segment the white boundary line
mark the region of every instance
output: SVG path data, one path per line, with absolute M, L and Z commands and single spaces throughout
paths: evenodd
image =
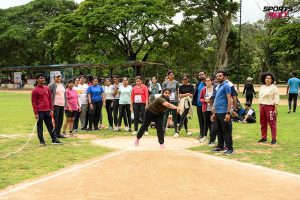
M 15 192 L 26 188 L 39 183 L 45 182 L 52 179 L 65 174 L 84 168 L 96 163 L 110 158 L 121 154 L 127 151 L 124 150 L 123 151 L 119 151 L 115 153 L 112 153 L 96 160 L 90 161 L 92 162 L 87 163 L 77 166 L 71 167 L 70 169 L 64 170 L 60 172 L 53 175 L 48 176 L 35 181 L 23 184 L 12 189 L 6 191 L 0 192 L 0 197 L 2 197 L 13 192 Z

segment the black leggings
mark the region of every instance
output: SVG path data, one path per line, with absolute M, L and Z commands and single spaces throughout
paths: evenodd
M 153 120 L 155 123 L 155 124 L 157 132 L 158 140 L 160 144 L 164 144 L 164 131 L 163 126 L 164 114 L 159 115 L 155 115 L 149 111 L 147 109 L 145 112 L 145 116 L 144 121 L 142 125 L 137 134 L 137 138 L 139 139 L 142 138 L 142 137 L 144 133 L 147 129 Z
M 117 128 L 118 124 L 118 122 L 119 116 L 118 118 L 119 110 L 119 99 L 114 99 L 113 102 L 113 118 L 114 124 Z M 127 119 L 126 115 L 125 114 L 124 121 L 125 126 L 128 126 Z
M 288 100 L 289 110 L 291 110 L 292 100 L 293 102 L 293 112 L 297 112 L 296 111 L 297 104 L 298 94 L 289 93 Z
M 106 100 L 106 108 L 109 124 L 110 127 L 113 127 L 113 115 L 112 117 L 113 109 L 113 100 Z
M 102 113 L 102 106 L 103 102 L 101 101 L 97 102 L 93 102 L 92 104 L 93 106 L 93 110 L 89 109 L 89 128 L 92 129 L 92 125 L 94 124 L 94 129 L 97 129 L 98 127 L 99 122 L 101 113 Z
M 124 118 L 125 126 L 127 126 L 126 124 L 126 120 L 128 125 L 129 125 L 129 128 L 131 128 L 131 117 L 130 104 L 119 104 L 119 113 L 118 124 L 119 128 L 121 125 L 122 118 Z
M 134 130 L 137 131 L 138 131 L 138 125 L 141 117 L 142 121 L 143 122 L 144 122 L 145 110 L 145 108 L 146 104 L 144 103 L 135 103 L 133 104 L 134 118 Z
M 61 129 L 63 124 L 64 112 L 64 106 L 60 106 L 54 105 L 54 111 L 55 125 L 55 129 L 57 134 L 60 134 L 61 133 Z
M 253 97 L 253 93 L 246 93 L 246 102 L 250 102 L 252 105 Z
M 208 136 L 207 135 L 209 129 L 211 135 L 211 111 L 205 111 L 207 112 L 203 112 L 204 120 L 204 133 L 203 131 L 204 136 Z

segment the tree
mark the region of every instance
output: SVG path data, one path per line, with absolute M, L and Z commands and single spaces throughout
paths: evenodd
M 97 61 L 104 60 L 109 63 L 132 61 L 138 60 L 147 61 L 150 54 L 157 45 L 157 41 L 161 41 L 168 27 L 172 26 L 173 23 L 172 18 L 175 14 L 174 6 L 171 2 L 164 0 L 121 0 L 117 1 L 111 0 L 105 0 L 101 1 L 93 0 L 85 0 L 74 13 L 58 18 L 44 29 L 42 35 L 49 39 L 49 35 L 57 34 L 55 46 L 66 46 L 69 41 L 76 41 L 76 49 L 80 52 L 76 58 L 80 61 Z M 77 30 L 71 30 L 71 35 L 68 31 L 76 26 Z M 69 40 L 63 40 L 58 37 L 65 37 Z M 53 27 L 60 27 L 58 30 Z M 140 68 L 137 73 L 140 74 Z M 54 49 L 57 53 L 58 49 Z

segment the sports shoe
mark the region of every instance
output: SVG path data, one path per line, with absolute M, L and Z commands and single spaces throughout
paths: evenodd
M 129 127 L 125 127 L 124 130 L 125 131 L 129 131 Z
M 189 136 L 192 136 L 192 132 L 188 131 L 185 133 Z
M 74 129 L 74 132 L 79 132 L 79 130 L 78 129 Z
M 214 142 L 210 142 L 209 141 L 208 146 L 214 146 L 216 144 Z
M 136 145 L 134 146 L 139 146 L 139 139 L 137 137 L 134 144 Z
M 219 152 L 224 151 L 224 148 L 217 147 L 212 150 L 214 152 Z
M 110 130 L 110 131 L 114 129 L 110 126 L 106 129 L 109 130 Z
M 88 128 L 87 131 L 92 131 L 92 128 Z
M 147 131 L 143 134 L 147 136 L 148 134 L 149 136 L 149 132 Z
M 133 131 L 132 134 L 132 135 L 136 135 L 137 133 L 137 131 Z
M 93 129 L 96 131 L 98 131 L 101 130 L 97 127 Z
M 267 139 L 261 139 L 256 143 L 263 143 L 267 142 Z
M 174 134 L 174 138 L 175 138 L 179 137 L 179 133 L 175 132 Z
M 46 143 L 43 141 L 41 141 L 40 144 L 40 146 L 46 146 Z
M 198 135 L 197 140 L 201 140 L 204 136 L 199 136 Z
M 278 142 L 276 140 L 272 140 L 270 144 L 273 145 L 274 145 Z
M 160 144 L 160 149 L 164 149 L 165 148 L 164 144 Z
M 57 134 L 57 137 L 60 138 L 66 138 L 66 136 L 62 134 L 58 133 L 60 134 Z
M 199 140 L 199 143 L 203 143 L 207 142 L 207 137 L 205 135 L 203 138 Z
M 289 115 L 291 112 L 291 110 L 289 110 L 288 113 Z
M 56 140 L 51 142 L 53 143 L 51 144 L 56 145 L 62 145 L 63 143 L 58 140 Z
M 224 155 L 230 155 L 234 154 L 234 151 L 232 150 L 226 150 L 224 153 Z
M 116 127 L 112 130 L 117 131 L 119 130 L 118 127 Z

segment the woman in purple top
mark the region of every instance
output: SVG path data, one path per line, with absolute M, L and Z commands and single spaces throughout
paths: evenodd
M 81 107 L 79 102 L 78 100 L 78 96 L 77 91 L 73 89 L 74 85 L 74 80 L 70 80 L 69 79 L 68 84 L 66 91 L 66 102 L 65 111 L 66 119 L 65 123 L 63 127 L 63 133 L 65 134 L 67 126 L 69 125 L 69 136 L 73 136 L 77 137 L 72 133 L 73 131 L 73 125 L 75 117 L 77 114 L 77 113 L 81 111 Z

